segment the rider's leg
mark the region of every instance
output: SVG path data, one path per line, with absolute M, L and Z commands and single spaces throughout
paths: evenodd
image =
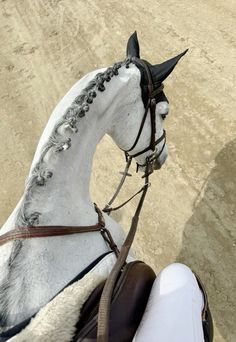
M 161 271 L 157 277 L 154 283 L 147 306 L 146 310 L 134 339 L 135 342 L 142 342 L 146 341 L 153 342 L 204 342 L 202 322 L 202 312 L 204 305 L 204 299 L 195 277 L 191 270 L 183 264 L 176 263 L 170 265 Z

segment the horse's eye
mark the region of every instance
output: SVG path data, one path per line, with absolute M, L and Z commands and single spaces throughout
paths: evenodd
M 165 120 L 167 115 L 168 114 L 161 114 L 162 119 Z

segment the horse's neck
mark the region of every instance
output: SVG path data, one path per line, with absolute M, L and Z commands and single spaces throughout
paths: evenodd
M 71 147 L 67 150 L 53 155 L 49 152 L 45 159 L 48 170 L 53 172 L 53 177 L 47 182 L 46 186 L 38 187 L 32 195 L 26 209 L 29 214 L 35 212 L 40 212 L 40 225 L 72 225 L 93 224 L 97 219 L 92 202 L 89 195 L 89 183 L 93 156 L 98 142 L 106 132 L 107 122 L 99 116 L 99 111 L 103 112 L 103 101 L 98 100 L 100 103 L 92 105 L 86 116 L 80 119 L 78 123 L 78 132 L 70 135 L 72 142 Z M 41 137 L 33 160 L 28 178 L 30 178 L 34 169 L 38 162 L 44 146 L 52 133 L 55 126 L 75 98 L 80 92 L 94 76 L 98 72 L 93 72 L 76 83 L 58 104 L 54 110 Z M 17 212 L 19 207 L 22 207 L 22 198 L 11 215 L 2 228 L 1 234 L 19 225 L 17 221 Z M 106 97 L 106 93 L 102 94 L 100 92 L 99 97 Z
M 8 322 L 15 324 L 28 316 L 43 305 L 75 276 L 80 272 L 91 262 L 103 253 L 109 250 L 99 233 L 84 233 L 72 237 L 68 236 L 54 238 L 32 239 L 23 242 L 20 251 L 16 251 L 13 260 L 13 269 L 6 270 L 10 254 L 12 257 L 12 242 L 0 248 L 0 267 L 4 270 L 0 279 L 0 284 L 6 281 L 12 286 L 8 293 L 1 292 L 0 286 L 0 304 L 8 306 Z M 52 159 L 49 154 L 47 162 L 49 169 L 54 174 L 44 186 L 39 186 L 35 191 L 26 207 L 27 213 L 40 212 L 40 225 L 88 225 L 97 223 L 98 218 L 89 195 L 89 182 L 93 156 L 97 144 L 105 132 L 109 128 L 112 111 L 115 110 L 114 99 L 110 94 L 107 98 L 94 104 L 86 115 L 78 124 L 79 131 L 71 136 L 72 140 L 71 146 L 68 150 L 60 152 Z M 77 95 L 83 84 L 83 80 L 70 90 L 54 111 L 42 136 L 37 149 L 31 169 L 30 176 L 39 160 L 42 149 L 49 137 L 55 124 Z M 122 242 L 123 236 L 121 228 L 107 216 L 106 223 L 118 245 Z M 17 210 L 15 210 L 3 227 L 2 233 L 13 228 L 16 224 Z M 98 115 L 103 111 L 106 112 L 110 108 L 108 117 Z M 19 208 L 22 204 L 23 198 L 18 205 Z M 106 92 L 103 93 L 101 97 L 105 98 Z
M 93 157 L 97 144 L 105 132 L 99 129 L 99 121 L 95 116 L 93 121 L 89 119 L 95 114 L 91 111 L 85 119 L 81 122 L 78 133 L 72 137 L 71 147 L 67 151 L 60 152 L 52 157 L 54 159 L 51 168 L 49 163 L 49 169 L 53 174 L 44 187 L 39 187 L 35 193 L 35 197 L 26 209 L 29 215 L 34 212 L 40 212 L 39 221 L 40 225 L 86 225 L 93 224 L 98 220 L 89 194 L 89 184 Z M 34 193 L 31 198 L 34 198 Z

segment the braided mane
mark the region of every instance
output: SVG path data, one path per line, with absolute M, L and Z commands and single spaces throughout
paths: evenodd
M 28 213 L 27 210 L 30 204 L 33 193 L 33 191 L 41 186 L 45 186 L 48 181 L 53 177 L 53 173 L 49 169 L 45 158 L 49 151 L 55 153 L 60 153 L 67 150 L 71 147 L 71 138 L 65 137 L 60 130 L 61 127 L 68 129 L 75 134 L 78 132 L 78 127 L 79 119 L 83 118 L 89 110 L 90 106 L 97 95 L 97 91 L 102 92 L 105 90 L 104 82 L 109 82 L 113 76 L 117 76 L 121 67 L 125 66 L 128 68 L 131 61 L 127 58 L 125 61 L 116 63 L 111 67 L 107 68 L 104 73 L 98 73 L 93 80 L 90 81 L 87 86 L 82 91 L 80 95 L 76 97 L 70 106 L 69 106 L 60 120 L 55 126 L 51 135 L 48 141 L 44 146 L 39 160 L 33 169 L 29 178 L 27 181 L 22 203 L 17 215 L 16 226 L 23 226 L 27 227 L 37 225 L 39 224 L 39 218 L 42 213 L 38 212 Z

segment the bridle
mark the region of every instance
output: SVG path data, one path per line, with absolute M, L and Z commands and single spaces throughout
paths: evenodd
M 139 217 L 147 191 L 150 185 L 149 180 L 149 175 L 153 172 L 152 163 L 159 157 L 163 150 L 166 142 L 166 136 L 165 132 L 155 141 L 156 127 L 156 96 L 164 90 L 162 84 L 156 89 L 154 89 L 151 73 L 145 61 L 135 57 L 126 63 L 126 67 L 131 62 L 144 68 L 146 74 L 148 79 L 148 99 L 147 103 L 137 136 L 131 148 L 125 151 L 126 160 L 126 164 L 123 176 L 114 195 L 105 207 L 103 211 L 109 214 L 111 211 L 120 209 L 139 193 L 142 193 L 132 221 L 131 227 L 124 243 L 119 251 L 109 231 L 105 226 L 105 221 L 102 213 L 99 208 L 95 205 L 95 209 L 98 215 L 98 223 L 91 226 L 47 226 L 25 227 L 18 227 L 0 236 L 0 246 L 8 242 L 23 239 L 68 235 L 87 232 L 100 232 L 103 237 L 117 257 L 117 260 L 107 280 L 102 294 L 99 308 L 98 323 L 98 333 L 97 342 L 108 342 L 108 328 L 110 304 L 111 297 L 114 285 L 120 271 L 124 265 L 133 241 L 137 228 Z M 144 186 L 129 199 L 122 204 L 115 208 L 110 208 L 118 194 L 128 174 L 132 159 L 148 151 L 152 150 L 154 153 L 147 157 L 144 165 L 137 165 L 145 167 L 145 172 L 143 177 L 145 180 Z M 150 108 L 151 130 L 150 144 L 141 151 L 131 154 L 132 151 L 136 146 L 139 140 Z M 155 154 L 156 146 L 164 140 L 163 146 L 157 155 Z
M 120 209 L 136 196 L 144 190 L 145 186 L 150 186 L 150 182 L 146 182 L 142 188 L 138 191 L 131 197 L 122 204 L 114 208 L 110 208 L 112 204 L 118 195 L 124 183 L 126 178 L 129 174 L 128 171 L 131 165 L 132 159 L 152 149 L 153 153 L 147 157 L 144 164 L 135 163 L 137 164 L 136 172 L 141 167 L 145 168 L 145 174 L 143 178 L 150 175 L 153 171 L 153 165 L 160 156 L 165 148 L 166 142 L 166 132 L 164 129 L 161 136 L 155 141 L 156 129 L 156 107 L 157 103 L 156 99 L 157 95 L 163 92 L 164 85 L 162 84 L 155 89 L 154 86 L 150 70 L 146 62 L 136 57 L 132 57 L 131 59 L 127 61 L 126 67 L 129 67 L 129 63 L 132 62 L 136 65 L 141 66 L 144 70 L 146 74 L 148 81 L 148 98 L 147 102 L 141 123 L 135 140 L 132 146 L 127 150 L 123 150 L 125 154 L 126 162 L 125 170 L 122 173 L 123 177 L 122 177 L 118 186 L 114 194 L 110 200 L 107 204 L 103 209 L 103 211 L 109 214 L 113 211 Z M 147 147 L 140 151 L 133 154 L 130 153 L 137 145 L 143 130 L 144 126 L 149 111 L 150 109 L 150 118 L 151 126 L 150 143 Z M 157 145 L 164 140 L 164 142 L 160 150 L 157 154 L 155 153 Z
M 132 146 L 127 150 L 125 150 L 126 153 L 133 158 L 134 158 L 150 150 L 155 151 L 156 145 L 160 143 L 166 137 L 165 130 L 159 139 L 155 140 L 156 128 L 156 96 L 162 92 L 164 87 L 162 84 L 155 90 L 154 87 L 152 78 L 151 73 L 148 66 L 146 62 L 134 56 L 131 60 L 134 64 L 141 66 L 145 71 L 146 75 L 148 79 L 148 99 L 144 114 L 140 126 L 137 136 Z M 150 111 L 151 132 L 150 139 L 150 143 L 147 147 L 140 151 L 134 154 L 129 154 L 136 146 L 139 140 L 146 120 L 149 109 Z M 164 144 L 165 146 L 165 141 Z

